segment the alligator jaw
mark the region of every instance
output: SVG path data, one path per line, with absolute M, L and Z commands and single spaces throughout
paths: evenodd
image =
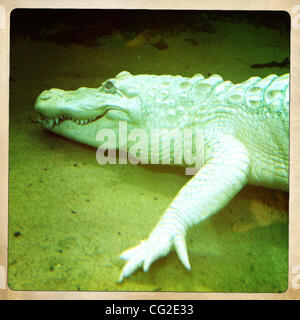
M 46 116 L 42 113 L 40 113 L 37 120 L 44 128 L 53 132 L 54 133 L 76 141 L 85 144 L 96 147 L 100 146 L 97 140 L 97 134 L 101 128 L 101 127 L 109 125 L 109 121 L 107 121 L 105 116 L 106 112 L 105 110 L 102 114 L 97 117 L 89 119 L 79 119 L 73 118 L 69 116 L 58 116 L 54 118 Z
M 61 115 L 63 116 L 58 116 L 54 118 L 48 117 L 40 113 L 38 116 L 37 121 L 42 124 L 44 128 L 51 129 L 55 127 L 55 126 L 59 126 L 62 122 L 67 121 L 72 121 L 78 125 L 86 125 L 91 122 L 95 121 L 102 117 L 104 115 L 100 115 L 96 117 L 89 119 L 77 119 L 72 117 Z
M 83 87 L 73 91 L 66 91 L 54 88 L 52 89 L 43 91 L 37 98 L 35 104 L 35 109 L 39 115 L 37 121 L 42 124 L 45 128 L 50 130 L 61 125 L 64 122 L 71 121 L 78 125 L 83 126 L 104 116 L 108 110 L 117 108 L 113 105 L 105 103 L 112 98 L 111 95 L 99 92 L 99 89 L 87 88 Z

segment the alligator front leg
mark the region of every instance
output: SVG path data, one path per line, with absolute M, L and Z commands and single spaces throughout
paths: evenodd
M 128 260 L 120 275 L 119 282 L 128 277 L 139 268 L 143 266 L 143 270 L 146 272 L 154 261 L 168 254 L 173 245 L 180 260 L 187 269 L 191 269 L 188 257 L 185 239 L 186 232 L 189 227 L 202 221 L 208 217 L 221 210 L 242 188 L 247 183 L 250 172 L 251 164 L 250 157 L 246 148 L 240 141 L 230 135 L 225 135 L 211 139 L 205 143 L 205 164 L 199 171 L 180 191 L 159 221 L 147 240 L 143 241 L 138 245 L 123 252 L 120 257 L 125 260 Z

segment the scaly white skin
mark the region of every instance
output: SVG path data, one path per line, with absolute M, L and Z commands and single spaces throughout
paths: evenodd
M 202 221 L 223 208 L 243 187 L 247 183 L 251 165 L 251 160 L 247 150 L 243 144 L 232 136 L 226 135 L 219 138 L 208 140 L 205 165 L 199 171 L 181 190 L 166 211 L 146 241 L 142 241 L 140 245 L 125 251 L 121 254 L 121 258 L 128 260 L 122 271 L 119 280 L 120 283 L 125 277 L 129 277 L 135 270 L 142 266 L 145 272 L 149 269 L 152 263 L 159 258 L 167 255 L 173 245 L 182 264 L 190 271 L 190 266 L 185 239 L 186 232 L 188 228 Z
M 234 85 L 229 81 L 224 81 L 218 74 L 206 79 L 198 74 L 193 77 L 142 75 L 134 76 L 127 72 L 122 72 L 115 77 L 103 83 L 101 87 L 96 89 L 82 88 L 75 91 L 66 91 L 55 89 L 43 92 L 37 99 L 35 107 L 42 115 L 40 121 L 46 129 L 83 143 L 98 147 L 99 143 L 95 138 L 99 129 L 107 128 L 112 129 L 118 134 L 118 121 L 127 121 L 129 131 L 138 127 L 150 132 L 151 129 L 201 129 L 202 168 L 179 192 L 146 240 L 122 253 L 121 257 L 127 261 L 120 275 L 119 282 L 128 277 L 140 267 L 147 271 L 155 260 L 167 255 L 174 246 L 180 260 L 187 269 L 191 269 L 185 241 L 186 232 L 189 228 L 221 210 L 247 183 L 288 191 L 289 131 L 289 75 L 278 76 L 272 75 L 265 78 L 253 77 L 242 83 Z M 164 156 L 159 154 L 160 160 Z

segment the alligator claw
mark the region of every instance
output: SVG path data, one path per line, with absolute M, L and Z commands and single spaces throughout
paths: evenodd
M 172 235 L 170 233 L 166 233 L 160 237 L 156 234 L 149 237 L 148 240 L 141 241 L 139 245 L 128 249 L 123 252 L 120 256 L 123 260 L 127 260 L 127 262 L 123 268 L 119 278 L 118 283 L 121 283 L 124 279 L 132 274 L 138 269 L 142 267 L 144 272 L 147 272 L 152 264 L 154 262 L 158 259 L 167 255 L 170 251 L 173 244 L 174 246 L 179 258 L 183 265 L 189 270 L 191 269 L 188 257 L 185 240 L 185 236 L 177 231 L 176 234 Z

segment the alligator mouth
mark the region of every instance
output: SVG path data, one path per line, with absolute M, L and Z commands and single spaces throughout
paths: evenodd
M 46 116 L 40 112 L 36 121 L 43 125 L 45 128 L 55 128 L 53 127 L 58 126 L 62 123 L 67 120 L 72 121 L 77 125 L 85 126 L 86 125 L 92 122 L 94 122 L 98 120 L 104 116 L 107 112 L 110 109 L 107 109 L 104 113 L 98 116 L 92 118 L 84 119 L 79 119 L 69 116 L 65 115 L 61 115 L 54 118 Z
M 104 116 L 102 115 L 101 115 L 95 118 L 89 119 L 77 119 L 72 117 L 66 116 L 60 116 L 55 118 L 51 118 L 46 116 L 42 114 L 39 114 L 37 120 L 40 123 L 45 127 L 49 127 L 52 128 L 56 126 L 58 126 L 63 122 L 67 120 L 71 120 L 72 121 L 78 125 L 82 125 L 83 126 L 95 121 Z

